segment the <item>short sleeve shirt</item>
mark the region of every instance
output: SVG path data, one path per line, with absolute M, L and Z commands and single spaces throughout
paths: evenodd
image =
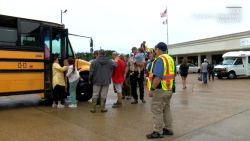
M 154 66 L 153 71 L 153 75 L 157 76 L 162 79 L 163 77 L 164 67 L 163 60 L 160 58 L 158 58 L 155 62 L 153 68 Z

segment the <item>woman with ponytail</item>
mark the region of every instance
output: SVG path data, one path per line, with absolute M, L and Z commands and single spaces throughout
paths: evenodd
M 77 107 L 76 98 L 76 88 L 79 81 L 80 76 L 78 71 L 75 65 L 75 60 L 76 59 L 72 58 L 68 60 L 69 64 L 68 72 L 67 72 L 66 76 L 68 77 L 69 83 L 69 91 L 71 104 L 68 106 L 71 108 L 75 108 Z

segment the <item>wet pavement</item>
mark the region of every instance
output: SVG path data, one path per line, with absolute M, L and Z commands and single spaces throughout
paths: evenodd
M 91 141 L 142 141 L 147 140 L 145 134 L 151 131 L 152 123 L 150 108 L 150 98 L 145 94 L 147 103 L 143 105 L 140 101 L 137 105 L 131 105 L 129 100 L 124 100 L 123 108 L 113 109 L 112 105 L 116 100 L 116 96 L 110 87 L 107 103 L 108 113 L 99 113 L 94 114 L 90 113 L 91 102 L 83 102 L 78 104 L 78 108 L 74 109 L 66 108 L 62 109 L 52 108 L 48 106 L 43 106 L 38 104 L 40 100 L 36 95 L 15 96 L 7 97 L 0 97 L 0 141 Z M 175 135 L 170 137 L 166 137 L 156 140 L 163 141 L 229 141 L 243 141 L 250 140 L 250 78 L 242 78 L 234 80 L 229 80 L 225 79 L 212 81 L 205 85 L 197 80 L 197 74 L 192 74 L 188 76 L 188 82 L 187 89 L 182 89 L 180 76 L 177 76 L 177 91 L 172 98 L 171 106 L 174 121 L 173 126 Z

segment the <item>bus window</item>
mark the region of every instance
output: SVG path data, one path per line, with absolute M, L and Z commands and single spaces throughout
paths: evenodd
M 0 26 L 0 45 L 15 46 L 16 46 L 17 38 L 17 30 L 13 28 L 3 27 Z
M 44 39 L 44 46 L 45 56 L 45 60 L 50 60 L 50 49 L 51 51 L 50 43 L 49 32 L 48 31 L 46 32 L 45 30 Z
M 55 53 L 59 54 L 59 58 L 61 58 L 61 34 L 56 32 L 51 33 L 53 34 L 52 37 L 53 37 L 52 42 L 52 53 L 55 54 L 57 54 Z
M 10 17 L 6 16 L 0 15 L 0 20 L 1 18 L 0 23 L 0 46 L 16 46 L 18 38 L 17 33 L 17 19 L 15 18 Z
M 242 65 L 243 64 L 242 59 L 243 58 L 237 58 L 234 64 L 235 65 Z
M 34 46 L 39 47 L 40 45 L 40 24 L 37 22 L 22 20 L 21 23 L 21 46 Z

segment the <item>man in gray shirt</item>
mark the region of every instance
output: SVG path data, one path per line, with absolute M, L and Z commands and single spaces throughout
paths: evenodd
M 208 70 L 208 63 L 207 59 L 204 59 L 204 61 L 201 65 L 202 79 L 204 84 L 207 84 L 207 80 Z
M 93 84 L 93 91 L 92 104 L 93 108 L 91 110 L 92 114 L 96 112 L 96 108 L 97 100 L 99 96 L 99 92 L 101 97 L 100 104 L 101 112 L 107 112 L 107 109 L 105 109 L 105 104 L 109 86 L 111 83 L 112 72 L 117 66 L 117 64 L 113 61 L 107 57 L 105 51 L 102 49 L 100 49 L 98 54 L 98 58 L 97 58 L 91 63 L 90 70 L 90 75 L 89 73 L 90 80 Z

